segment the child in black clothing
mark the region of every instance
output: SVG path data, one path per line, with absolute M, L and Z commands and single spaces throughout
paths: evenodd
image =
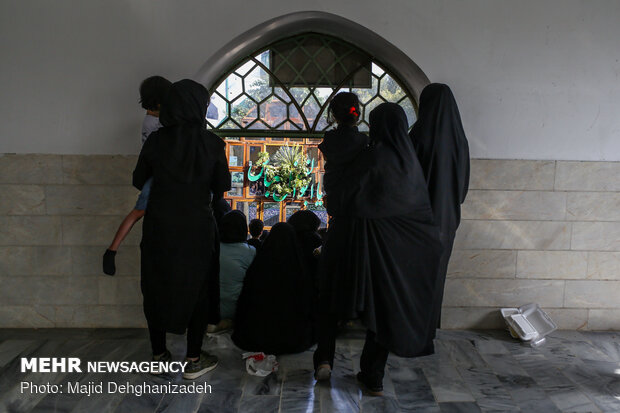
M 150 134 L 156 131 L 162 126 L 159 120 L 159 115 L 161 108 L 161 104 L 172 83 L 168 80 L 160 76 L 151 76 L 142 82 L 139 89 L 141 107 L 146 110 L 142 126 L 142 144 L 144 144 Z M 133 210 L 128 214 L 119 227 L 111 244 L 106 250 L 103 257 L 103 272 L 108 275 L 114 275 L 116 271 L 115 258 L 118 249 L 121 243 L 133 228 L 134 224 L 144 217 L 149 197 L 152 179 L 149 179 L 144 185 Z
M 341 92 L 335 96 L 329 104 L 328 113 L 330 120 L 337 122 L 337 127 L 325 133 L 324 141 L 318 146 L 326 160 L 323 182 L 325 191 L 332 192 L 338 186 L 346 182 L 347 166 L 369 146 L 369 136 L 358 131 L 357 126 L 360 114 L 359 100 L 356 94 L 349 92 Z M 329 343 L 326 347 L 335 346 L 335 332 L 324 327 L 328 325 L 335 327 L 336 323 L 331 321 L 331 316 L 325 308 L 319 310 L 319 339 L 324 338 L 319 344 L 322 351 L 317 351 L 314 356 L 315 372 L 315 379 L 320 381 L 328 380 L 331 375 L 331 363 L 326 355 L 330 352 L 325 350 L 325 343 Z M 335 212 L 331 206 L 329 196 L 324 199 L 330 215 Z M 339 205 L 340 201 L 332 204 Z M 330 337 L 326 342 L 325 337 Z
M 369 136 L 358 131 L 357 124 L 359 120 L 360 113 L 359 102 L 357 95 L 350 92 L 341 92 L 334 97 L 328 107 L 330 119 L 338 123 L 335 129 L 326 132 L 322 143 L 318 146 L 326 160 L 324 182 L 324 186 L 328 191 L 329 185 L 341 176 L 345 171 L 347 164 L 369 145 Z

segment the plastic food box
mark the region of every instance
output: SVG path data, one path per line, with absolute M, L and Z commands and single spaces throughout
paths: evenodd
M 557 325 L 551 319 L 536 303 L 531 303 L 517 308 L 502 308 L 501 313 L 513 338 L 518 338 L 529 343 L 533 347 L 541 346 L 546 340 L 545 336 L 557 329 Z

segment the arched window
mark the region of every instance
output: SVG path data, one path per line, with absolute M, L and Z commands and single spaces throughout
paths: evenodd
M 360 98 L 362 114 L 359 130 L 368 131 L 368 115 L 373 108 L 384 102 L 400 103 L 406 111 L 410 126 L 415 120 L 414 101 L 398 80 L 369 55 L 353 45 L 330 36 L 313 33 L 307 33 L 283 40 L 269 46 L 246 59 L 222 78 L 211 92 L 211 105 L 207 125 L 223 137 L 244 136 L 274 137 L 279 136 L 306 138 L 319 137 L 331 126 L 327 114 L 327 104 L 334 95 L 341 91 L 352 91 Z
M 233 208 L 242 210 L 249 219 L 262 218 L 267 228 L 286 219 L 298 209 L 313 209 L 326 226 L 328 218 L 323 205 L 322 175 L 324 168 L 324 161 L 317 147 L 325 131 L 332 127 L 327 108 L 331 98 L 341 91 L 350 91 L 359 95 L 361 106 L 360 131 L 368 131 L 368 117 L 371 110 L 382 102 L 397 102 L 404 108 L 411 128 L 416 118 L 417 101 L 411 90 L 379 59 L 357 45 L 329 34 L 307 31 L 281 38 L 261 47 L 237 55 L 234 62 L 221 76 L 210 83 L 211 102 L 207 115 L 207 126 L 227 142 L 227 154 L 232 177 L 232 189 L 225 196 Z M 283 162 L 291 163 L 285 175 L 276 167 Z

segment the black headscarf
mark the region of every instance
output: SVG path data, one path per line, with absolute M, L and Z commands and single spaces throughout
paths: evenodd
M 322 240 L 318 232 L 321 222 L 318 216 L 313 212 L 309 210 L 301 210 L 294 213 L 287 221 L 291 225 L 295 228 L 304 260 L 304 265 L 309 273 L 315 276 L 317 269 L 318 260 L 314 253 L 315 249 L 322 245 Z
M 223 216 L 219 225 L 220 242 L 225 243 L 241 243 L 246 241 L 248 232 L 245 215 L 240 210 L 232 210 Z
M 297 232 L 314 232 L 318 231 L 321 222 L 319 218 L 316 214 L 309 210 L 300 210 L 291 215 L 287 221 L 287 222 L 294 227 Z
M 277 273 L 279 268 L 287 271 L 299 265 L 299 248 L 296 238 L 296 232 L 294 227 L 288 223 L 281 222 L 274 225 L 263 243 L 263 247 L 261 251 L 261 257 L 257 256 L 254 262 L 257 267 L 264 266 L 265 272 Z
M 402 139 L 407 136 L 408 124 L 405 112 L 401 106 L 395 103 L 383 103 L 372 110 L 369 116 L 370 127 L 369 131 L 372 142 L 380 142 L 391 147 L 399 162 L 399 169 L 406 170 L 414 150 L 408 139 Z
M 159 119 L 163 126 L 171 126 L 187 124 L 195 124 L 199 126 L 204 126 L 206 122 L 205 116 L 209 103 L 209 97 L 208 92 L 204 86 L 190 79 L 184 79 L 173 84 L 166 95 L 161 110 Z
M 416 159 L 412 143 L 407 134 L 408 123 L 403 107 L 394 103 L 382 103 L 370 113 L 370 147 L 362 152 L 348 167 L 346 175 L 340 178 L 332 191 L 328 191 L 327 204 L 328 212 L 334 216 L 342 214 L 368 218 L 377 218 L 395 216 L 415 212 L 423 216 L 431 214 L 429 198 L 421 168 L 417 161 L 412 163 L 411 159 Z M 334 197 L 333 193 L 352 194 L 352 199 Z M 336 211 L 329 211 L 334 206 Z
M 455 232 L 460 222 L 460 204 L 464 202 L 468 189 L 470 169 L 470 164 L 468 143 L 463 128 L 457 104 L 449 87 L 443 84 L 434 83 L 425 87 L 421 94 L 418 118 L 411 131 L 410 136 L 413 143 L 426 180 L 436 223 L 444 236 Z
M 221 139 L 214 139 L 215 136 L 205 129 L 205 116 L 209 101 L 208 93 L 204 86 L 192 80 L 186 79 L 173 83 L 163 102 L 160 114 L 160 121 L 163 126 L 160 130 L 166 139 L 159 139 L 157 152 L 162 154 L 162 165 L 178 182 L 183 183 L 201 181 L 212 173 L 207 168 L 211 163 L 204 160 L 212 157 L 225 145 Z

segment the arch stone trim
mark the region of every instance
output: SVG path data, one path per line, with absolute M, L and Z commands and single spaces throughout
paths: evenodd
M 343 17 L 329 13 L 317 11 L 302 11 L 288 14 L 271 19 L 256 26 L 236 37 L 217 51 L 204 63 L 195 76 L 195 80 L 210 88 L 225 74 L 231 70 L 246 57 L 268 45 L 283 39 L 310 32 L 334 36 L 355 45 L 369 54 L 388 70 L 396 76 L 403 85 L 413 96 L 417 102 L 422 89 L 430 82 L 425 73 L 403 52 L 391 43 L 374 32 L 359 24 Z

